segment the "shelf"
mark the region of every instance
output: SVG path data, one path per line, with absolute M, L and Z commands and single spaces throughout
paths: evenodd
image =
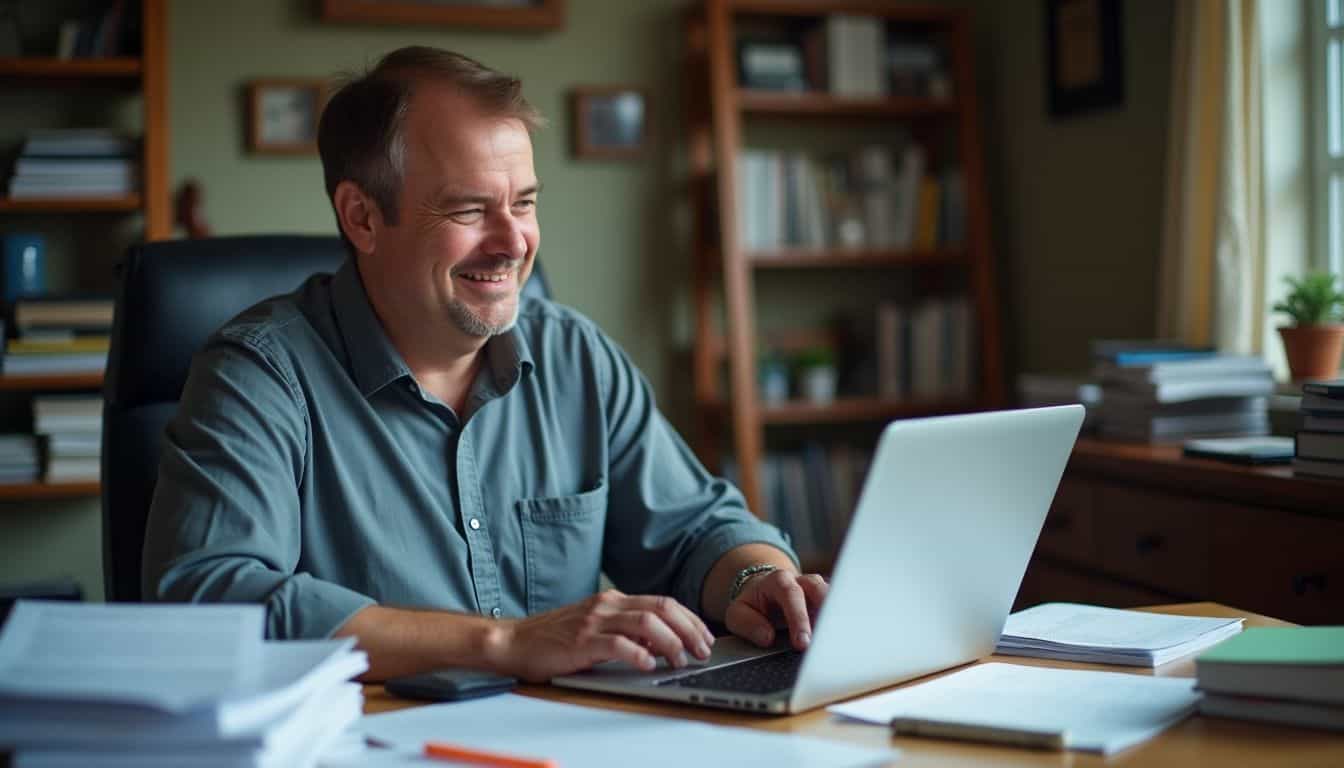
M 0 78 L 34 78 L 99 81 L 120 80 L 138 80 L 142 73 L 142 64 L 139 58 L 123 57 L 88 58 L 63 60 L 51 57 L 0 57 Z
M 42 482 L 15 484 L 0 484 L 0 500 L 8 501 L 79 498 L 100 496 L 102 486 L 96 480 L 87 482 L 73 482 L 51 483 Z
M 45 375 L 17 374 L 0 374 L 0 391 L 59 390 L 78 390 L 101 389 L 104 377 L 102 373 L 82 373 L 80 374 L 55 374 Z
M 844 397 L 827 404 L 817 404 L 805 401 L 790 401 L 779 404 L 761 403 L 759 420 L 766 425 L 794 425 L 885 421 L 895 419 L 974 411 L 983 408 L 976 401 L 962 399 L 921 399 L 869 397 Z M 725 405 L 720 399 L 706 404 L 722 413 Z
M 849 249 L 787 249 L 763 251 L 748 251 L 744 254 L 749 264 L 758 269 L 880 267 L 888 267 L 906 264 L 969 263 L 969 252 L 964 249 L 913 250 Z
M 0 212 L 51 213 L 94 212 L 126 212 L 140 210 L 143 201 L 138 194 L 118 197 L 41 198 L 23 199 L 0 198 Z
M 739 90 L 737 94 L 737 105 L 744 113 L 763 116 L 798 117 L 814 116 L 821 117 L 849 116 L 854 117 L 935 117 L 956 115 L 959 110 L 956 102 L 916 98 L 870 98 L 838 97 L 826 93 L 808 92 L 782 92 Z

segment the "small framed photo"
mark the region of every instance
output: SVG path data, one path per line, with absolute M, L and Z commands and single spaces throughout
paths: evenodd
M 647 95 L 643 89 L 625 86 L 591 86 L 575 88 L 571 93 L 573 136 L 573 153 L 575 157 L 601 159 L 627 159 L 640 157 L 647 149 L 649 128 Z
M 1123 104 L 1124 97 L 1120 0 L 1044 0 L 1047 50 L 1047 67 L 1046 80 L 1049 112 L 1053 117 L 1066 117 Z
M 318 122 L 328 94 L 325 81 L 318 79 L 264 79 L 249 82 L 247 89 L 249 111 L 248 134 L 248 147 L 253 153 L 274 154 L 308 154 L 317 152 L 317 134 Z

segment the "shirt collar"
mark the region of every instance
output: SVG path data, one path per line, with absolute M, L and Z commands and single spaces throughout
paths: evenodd
M 347 258 L 333 278 L 333 296 L 336 318 L 348 352 L 351 375 L 365 398 L 391 383 L 413 374 L 388 337 L 369 300 L 355 261 Z M 515 325 L 511 330 L 487 340 L 485 348 L 487 365 L 497 394 L 501 394 L 509 390 L 535 366 L 524 336 Z M 525 304 L 528 299 L 519 299 Z

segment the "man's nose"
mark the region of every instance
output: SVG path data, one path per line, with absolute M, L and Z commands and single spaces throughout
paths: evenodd
M 506 255 L 511 259 L 521 259 L 526 255 L 528 246 L 524 232 L 523 222 L 510 212 L 500 212 L 491 218 L 487 241 L 485 245 L 486 250 L 493 254 Z

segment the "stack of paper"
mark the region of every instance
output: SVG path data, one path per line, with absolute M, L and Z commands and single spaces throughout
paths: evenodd
M 875 766 L 892 764 L 898 753 L 888 748 L 870 748 L 802 736 L 704 724 L 680 718 L 654 717 L 547 701 L 511 694 L 465 702 L 420 707 L 365 717 L 358 728 L 368 739 L 389 748 L 363 748 L 361 744 L 345 745 L 346 751 L 322 758 L 322 768 L 368 768 L 372 766 L 429 765 L 422 752 L 429 743 L 442 743 L 461 749 L 487 751 L 501 756 L 490 764 L 578 766 L 638 766 L 642 768 L 683 768 L 687 766 L 732 766 L 736 768 L 775 768 L 782 766 Z
M 996 649 L 1001 654 L 1085 662 L 1154 667 L 1207 648 L 1242 631 L 1242 619 L 1211 618 L 1168 615 L 1067 603 L 1047 603 L 1010 615 Z
M 263 607 L 233 605 L 104 605 L 19 601 L 0 635 L 0 750 L 13 749 L 16 766 L 310 766 L 341 731 L 360 717 L 363 692 L 350 679 L 368 668 L 365 654 L 352 650 L 353 640 L 262 642 Z
M 1046 668 L 996 663 L 974 666 L 928 682 L 830 707 L 829 711 L 843 717 L 886 726 L 899 716 L 941 726 L 943 731 L 973 740 L 996 740 L 1006 733 L 1055 734 L 1065 748 L 1111 755 L 1147 740 L 1193 713 L 1199 699 L 1192 679 L 1153 677 L 1124 673 Z

